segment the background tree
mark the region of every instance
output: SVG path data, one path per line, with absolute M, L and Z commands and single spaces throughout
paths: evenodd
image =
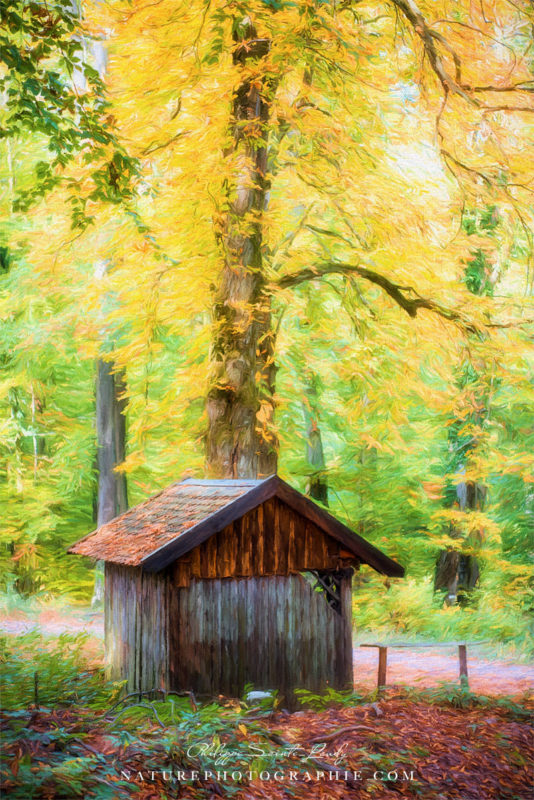
M 83 31 L 76 3 L 53 2 L 46 5 L 30 0 L 8 0 L 0 10 L 0 66 L 0 94 L 2 101 L 0 139 L 27 139 L 29 134 L 38 136 L 47 150 L 34 164 L 33 181 L 17 192 L 13 201 L 16 208 L 26 209 L 59 183 L 69 184 L 73 220 L 76 225 L 86 225 L 84 208 L 88 197 L 120 203 L 136 168 L 114 135 L 104 95 L 104 87 L 99 73 L 87 58 L 87 33 Z M 65 174 L 65 168 L 80 151 L 92 172 L 83 192 L 78 182 Z
M 483 512 L 487 501 L 487 486 L 476 476 L 491 411 L 491 385 L 495 379 L 475 341 L 466 344 L 464 359 L 457 382 L 459 392 L 458 405 L 458 415 L 449 426 L 449 449 L 447 465 L 448 482 L 445 491 L 445 499 L 448 506 L 458 508 L 462 515 L 472 512 Z M 459 598 L 464 601 L 479 579 L 480 572 L 475 553 L 484 536 L 483 523 L 479 521 L 478 530 L 469 530 L 466 536 L 461 516 L 457 524 L 451 520 L 449 534 L 451 539 L 458 537 L 472 552 L 462 552 L 462 545 L 441 551 L 437 561 L 434 585 L 436 590 L 446 589 L 446 602 L 453 603 Z M 506 265 L 492 264 L 486 250 L 478 247 L 472 254 L 465 267 L 464 280 L 468 289 L 477 296 L 492 296 L 501 270 L 506 269 Z M 469 234 L 479 233 L 481 238 L 493 234 L 498 225 L 498 213 L 493 205 L 478 212 L 465 212 L 463 224 Z
M 116 469 L 124 463 L 126 455 L 126 421 L 127 399 L 126 375 L 124 370 L 117 371 L 113 361 L 112 354 L 101 352 L 96 361 L 95 393 L 96 429 L 96 469 L 97 475 L 95 524 L 99 527 L 128 509 L 127 476 Z M 95 584 L 92 601 L 92 605 L 96 605 L 103 600 L 104 581 L 104 562 L 97 562 L 95 573 Z M 108 265 L 104 262 L 99 262 L 94 270 L 98 280 L 105 276 Z M 110 349 L 110 343 L 105 331 L 100 331 L 103 338 L 101 350 Z M 103 295 L 103 303 L 109 302 L 109 298 Z
M 513 399 L 518 422 L 497 408 L 492 417 L 480 472 L 493 500 L 483 513 L 493 526 L 478 555 L 486 570 L 480 617 L 508 630 L 496 604 L 503 585 L 523 596 L 527 567 L 513 540 L 525 536 L 531 463 L 519 441 L 533 389 L 522 375 L 529 358 L 526 324 L 532 313 L 523 293 L 530 280 L 530 162 L 523 151 L 531 116 L 527 5 L 496 2 L 490 12 L 464 3 L 370 3 L 344 6 L 176 3 L 89 5 L 86 26 L 95 37 L 110 29 L 109 110 L 138 167 L 137 193 L 112 209 L 92 192 L 94 167 L 79 154 L 64 168 L 63 179 L 79 184 L 85 216 L 102 235 L 71 233 L 68 194 L 58 185 L 30 217 L 31 230 L 16 234 L 26 249 L 36 287 L 24 300 L 16 288 L 20 265 L 3 282 L 3 306 L 23 315 L 13 323 L 20 365 L 30 345 L 23 337 L 23 321 L 37 290 L 62 338 L 71 335 L 64 357 L 72 378 L 92 376 L 103 324 L 114 339 L 113 372 L 127 367 L 129 448 L 124 464 L 132 503 L 190 471 L 203 474 L 205 441 L 213 475 L 256 474 L 272 469 L 275 454 L 281 474 L 304 487 L 309 474 L 302 401 L 309 370 L 320 379 L 317 407 L 332 510 L 409 567 L 405 602 L 398 620 L 415 620 L 416 597 L 429 607 L 435 561 L 444 527 L 442 492 L 449 423 L 458 412 L 458 365 L 477 336 L 485 369 L 496 374 L 494 400 Z M 474 296 L 461 278 L 480 238 L 460 227 L 463 208 L 497 206 L 510 256 L 495 297 Z M 103 286 L 94 281 L 92 264 L 111 255 L 114 265 Z M 87 435 L 92 400 L 84 393 L 81 427 Z M 505 487 L 525 501 L 510 515 Z M 98 324 L 104 291 L 115 301 Z M 67 507 L 73 495 L 47 482 Z M 452 620 L 437 608 L 428 620 Z M 401 588 L 391 587 L 386 598 L 398 601 Z M 68 414 L 53 435 L 72 425 Z

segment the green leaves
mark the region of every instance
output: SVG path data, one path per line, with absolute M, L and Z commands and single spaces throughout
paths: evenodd
M 2 684 L 2 705 L 4 709 L 24 708 L 35 702 L 35 673 L 38 672 L 38 701 L 41 706 L 48 707 L 61 706 L 66 707 L 75 702 L 95 703 L 97 705 L 107 697 L 108 689 L 104 689 L 103 672 L 99 670 L 89 669 L 83 651 L 83 647 L 88 638 L 87 634 L 70 635 L 63 634 L 53 641 L 46 641 L 41 634 L 34 631 L 16 637 L 8 636 L 1 636 L 3 658 L 0 664 L 0 680 Z M 57 731 L 55 735 L 58 741 L 65 741 L 61 731 Z
M 479 248 L 473 252 L 473 257 L 467 263 L 464 274 L 464 280 L 467 287 L 471 293 L 479 296 L 483 295 L 492 297 L 494 288 L 490 280 L 491 268 L 486 255 L 483 250 Z
M 0 9 L 0 63 L 6 70 L 0 79 L 0 96 L 4 96 L 4 109 L 0 121 L 0 140 L 26 138 L 30 135 L 41 138 L 50 158 L 38 162 L 35 168 L 35 179 L 32 188 L 18 190 L 13 202 L 14 210 L 24 211 L 62 182 L 62 176 L 68 164 L 83 150 L 86 163 L 104 161 L 93 174 L 95 187 L 89 197 L 115 203 L 131 195 L 135 164 L 120 144 L 110 123 L 104 85 L 100 74 L 87 60 L 89 37 L 83 29 L 75 4 L 58 0 L 45 6 L 40 3 L 23 0 L 8 0 Z M 84 214 L 85 203 L 74 214 L 74 226 L 80 227 L 91 222 Z M 112 152 L 111 158 L 106 154 L 109 148 Z

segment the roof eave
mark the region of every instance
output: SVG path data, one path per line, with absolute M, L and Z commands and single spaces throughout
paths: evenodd
M 316 524 L 325 532 L 342 542 L 356 557 L 380 573 L 392 577 L 403 577 L 405 573 L 404 568 L 377 548 L 361 537 L 313 501 L 295 490 L 288 484 L 277 476 L 275 476 L 278 483 L 276 495 L 295 510 Z

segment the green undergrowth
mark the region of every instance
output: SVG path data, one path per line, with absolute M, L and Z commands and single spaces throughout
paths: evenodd
M 497 709 L 506 713 L 510 718 L 522 720 L 532 718 L 532 709 L 528 708 L 514 697 L 504 696 L 495 697 L 482 695 L 472 692 L 466 685 L 462 684 L 444 682 L 435 687 L 419 689 L 406 688 L 401 695 L 407 699 L 442 706 L 449 706 L 462 709 L 477 708 Z
M 143 782 L 129 780 L 141 770 L 146 776 L 153 770 L 158 776 L 164 769 L 211 770 L 217 754 L 220 769 L 275 770 L 282 756 L 269 739 L 262 722 L 274 710 L 236 701 L 200 703 L 191 695 L 153 693 L 149 696 L 127 695 L 123 684 L 107 682 L 102 669 L 92 669 L 83 652 L 86 635 L 63 635 L 54 640 L 33 632 L 18 636 L 3 636 L 0 665 L 2 741 L 1 787 L 3 795 L 18 800 L 37 798 L 96 798 L 100 800 L 120 800 L 144 792 Z M 209 782 L 195 796 L 206 798 L 214 794 Z M 229 783 L 224 792 L 229 797 L 240 788 L 238 781 Z M 154 796 L 168 797 L 163 784 Z M 250 741 L 255 741 L 256 748 L 251 751 Z M 169 797 L 177 796 L 175 786 Z
M 414 688 L 408 687 L 380 692 L 378 690 L 365 694 L 352 691 L 336 691 L 330 688 L 325 693 L 317 694 L 304 690 L 298 690 L 299 701 L 304 708 L 320 712 L 332 707 L 348 708 L 360 705 L 376 705 L 382 700 L 392 698 L 444 707 L 450 707 L 465 710 L 481 708 L 499 712 L 512 720 L 524 721 L 532 718 L 532 703 L 527 692 L 524 697 L 524 703 L 516 697 L 504 696 L 497 697 L 481 695 L 471 691 L 465 684 L 442 682 L 435 687 L 425 688 Z
M 445 606 L 441 595 L 434 594 L 430 579 L 406 579 L 386 586 L 380 576 L 371 576 L 364 585 L 353 592 L 353 617 L 358 642 L 382 640 L 410 642 L 433 641 L 441 642 L 460 641 L 485 642 L 476 654 L 497 658 L 504 657 L 527 662 L 534 653 L 534 628 L 532 615 L 496 591 L 492 593 L 474 591 L 468 605 Z
M 52 639 L 45 637 L 34 630 L 18 636 L 0 636 L 0 676 L 2 691 L 1 704 L 3 709 L 10 710 L 37 704 L 45 707 L 66 706 L 81 703 L 97 708 L 103 708 L 116 697 L 118 689 L 116 684 L 106 683 L 102 669 L 91 666 L 83 652 L 83 646 L 90 639 L 87 634 L 62 634 Z
M 318 694 L 304 689 L 299 689 L 295 692 L 302 707 L 317 711 L 321 711 L 332 706 L 341 706 L 345 707 L 359 705 L 363 703 L 371 702 L 376 699 L 377 692 L 365 694 L 350 690 L 342 691 L 336 690 L 328 687 L 326 691 Z

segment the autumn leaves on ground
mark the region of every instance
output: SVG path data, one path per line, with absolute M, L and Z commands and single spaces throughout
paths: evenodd
M 5 796 L 25 798 L 134 797 L 145 800 L 231 796 L 245 800 L 288 797 L 305 798 L 427 798 L 431 800 L 528 800 L 534 749 L 526 711 L 510 707 L 458 708 L 411 700 L 390 690 L 381 701 L 351 707 L 334 707 L 322 712 L 304 711 L 289 715 L 277 712 L 254 724 L 222 706 L 212 712 L 211 737 L 204 740 L 208 753 L 200 758 L 184 754 L 183 740 L 169 727 L 166 738 L 175 738 L 171 748 L 161 745 L 161 728 L 145 703 L 146 720 L 133 724 L 122 714 L 124 742 L 117 747 L 116 712 L 98 717 L 83 710 L 28 711 L 12 719 L 5 713 L 1 723 L 24 731 L 24 739 L 9 741 L 6 747 L 2 783 Z M 127 728 L 136 731 L 128 742 Z M 31 774 L 33 790 L 26 781 Z
M 324 697 L 302 693 L 302 710 L 289 713 L 282 707 L 220 699 L 210 703 L 190 696 L 124 697 L 120 685 L 104 684 L 99 665 L 99 645 L 82 634 L 44 638 L 34 631 L 4 640 L 2 668 L 4 710 L 1 720 L 4 748 L 1 779 L 2 794 L 15 800 L 95 798 L 99 800 L 172 800 L 176 798 L 211 799 L 218 796 L 249 800 L 264 798 L 424 798 L 428 800 L 528 800 L 534 747 L 529 722 L 534 705 L 524 693 L 514 698 L 478 696 L 454 683 L 416 690 L 392 685 L 380 696 L 369 692 L 368 686 L 347 694 L 331 692 Z

